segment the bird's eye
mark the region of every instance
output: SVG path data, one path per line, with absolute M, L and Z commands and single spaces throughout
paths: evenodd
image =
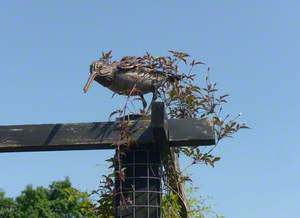
M 102 66 L 101 64 L 95 64 L 95 70 L 99 70 L 103 67 Z

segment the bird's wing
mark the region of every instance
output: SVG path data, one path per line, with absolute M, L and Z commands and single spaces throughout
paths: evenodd
M 142 59 L 140 57 L 130 56 L 126 56 L 122 58 L 119 62 L 117 67 L 121 70 L 124 70 L 133 69 L 137 67 L 142 65 Z

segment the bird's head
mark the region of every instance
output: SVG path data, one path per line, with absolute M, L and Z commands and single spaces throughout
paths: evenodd
M 113 66 L 110 64 L 106 63 L 106 62 L 101 60 L 97 60 L 97 61 L 92 62 L 90 66 L 90 75 L 88 80 L 85 86 L 84 87 L 84 92 L 86 93 L 90 87 L 93 81 L 94 80 L 95 80 L 103 85 L 106 85 L 101 83 L 103 82 L 101 81 L 105 81 L 108 76 L 109 78 L 112 74 L 113 70 Z

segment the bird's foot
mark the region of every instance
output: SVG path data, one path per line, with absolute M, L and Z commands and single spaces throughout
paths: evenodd
M 146 115 L 147 113 L 148 112 L 144 109 L 140 109 L 140 114 L 142 115 Z

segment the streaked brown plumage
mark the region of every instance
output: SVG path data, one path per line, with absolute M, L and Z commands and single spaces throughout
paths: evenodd
M 121 95 L 140 96 L 145 110 L 147 104 L 143 96 L 145 94 L 152 92 L 153 96 L 152 101 L 155 101 L 157 97 L 157 91 L 160 86 L 167 82 L 172 83 L 180 78 L 177 76 L 166 75 L 164 72 L 153 69 L 145 65 L 140 57 L 126 56 L 119 61 L 115 61 L 111 63 L 101 60 L 94 61 L 90 66 L 90 75 L 88 80 L 84 88 L 85 94 L 89 89 L 93 81 L 94 80 L 103 86 L 108 88 L 114 92 Z

